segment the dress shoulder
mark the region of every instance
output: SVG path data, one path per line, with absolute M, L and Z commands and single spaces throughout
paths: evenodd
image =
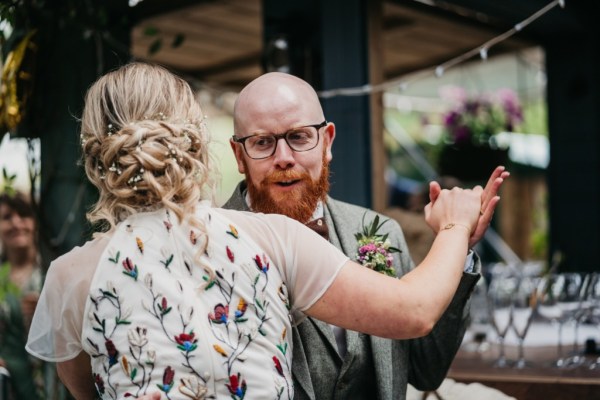
M 47 273 L 30 329 L 26 348 L 28 352 L 43 360 L 57 362 L 69 360 L 77 356 L 82 350 L 80 341 L 83 312 L 92 279 L 101 256 L 108 243 L 108 235 L 88 242 L 80 247 L 76 247 L 52 262 Z

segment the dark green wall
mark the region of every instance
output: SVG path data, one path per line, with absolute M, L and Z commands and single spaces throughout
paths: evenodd
M 367 0 L 336 0 L 305 2 L 289 2 L 274 0 L 264 0 L 265 45 L 267 49 L 274 38 L 283 37 L 289 41 L 289 72 L 306 80 L 317 90 L 322 90 L 361 86 L 368 83 L 367 20 Z M 349 97 L 339 96 L 322 100 L 326 118 L 336 125 L 336 140 L 333 147 L 333 160 L 331 166 L 331 196 L 359 205 L 372 206 L 371 186 L 370 112 L 368 96 L 355 96 Z M 272 64 L 272 56 L 268 52 L 265 56 L 265 70 Z

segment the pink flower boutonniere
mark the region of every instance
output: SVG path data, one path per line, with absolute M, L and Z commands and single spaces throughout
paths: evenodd
M 379 223 L 379 216 L 376 216 L 369 225 L 365 225 L 363 215 L 363 231 L 355 234 L 357 240 L 358 248 L 356 258 L 359 263 L 366 267 L 378 272 L 394 277 L 396 276 L 395 270 L 392 264 L 393 260 L 392 253 L 396 253 L 401 252 L 398 248 L 392 247 L 388 238 L 388 234 L 381 235 L 377 232 L 388 220 Z

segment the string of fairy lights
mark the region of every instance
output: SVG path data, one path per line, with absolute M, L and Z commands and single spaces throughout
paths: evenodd
M 331 89 L 318 92 L 319 97 L 324 99 L 341 96 L 361 96 L 393 89 L 405 90 L 411 85 L 417 81 L 433 75 L 439 78 L 443 76 L 446 71 L 478 55 L 483 60 L 487 60 L 489 50 L 494 46 L 521 31 L 527 26 L 556 7 L 565 8 L 565 0 L 554 0 L 525 19 L 517 23 L 509 30 L 462 54 L 434 67 L 420 71 L 409 78 L 403 77 L 391 80 L 376 85 L 367 84 L 355 87 Z

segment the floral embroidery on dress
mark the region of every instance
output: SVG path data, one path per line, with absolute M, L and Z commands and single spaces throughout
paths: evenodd
M 226 245 L 226 251 L 228 259 L 233 263 L 235 259 L 234 254 L 228 245 L 227 247 Z
M 246 322 L 248 318 L 244 318 L 244 315 L 248 307 L 248 303 L 242 298 L 240 298 L 238 304 L 237 310 L 235 312 L 235 322 Z
M 145 253 L 144 252 L 144 244 L 141 238 L 137 237 L 134 239 L 136 240 L 136 244 L 141 254 Z
M 99 374 L 95 373 L 93 374 L 94 382 L 97 391 L 100 395 L 104 395 L 105 391 L 104 382 L 102 378 Z
M 266 274 L 268 271 L 270 266 L 268 260 L 267 262 L 266 257 L 264 254 L 262 261 L 260 255 L 256 255 L 254 259 L 255 262 L 258 269 L 262 272 Z
M 171 252 L 165 247 L 161 248 L 161 253 L 165 259 L 160 261 L 163 266 L 170 272 L 170 266 L 174 259 L 175 255 Z
M 280 299 L 285 305 L 286 309 L 289 310 L 291 309 L 291 305 L 289 301 L 289 299 L 287 287 L 284 283 L 282 283 L 278 290 L 278 295 Z
M 139 273 L 137 265 L 134 264 L 129 257 L 126 257 L 122 264 L 124 269 L 123 273 L 137 280 L 138 274 Z
M 166 399 L 212 399 L 224 397 L 241 400 L 250 392 L 254 398 L 293 398 L 291 374 L 290 341 L 286 334 L 290 323 L 274 318 L 273 313 L 289 314 L 290 306 L 287 289 L 278 269 L 261 250 L 244 238 L 235 226 L 226 222 L 209 229 L 216 221 L 209 212 L 202 217 L 207 229 L 196 230 L 173 224 L 167 212 L 167 218 L 159 217 L 154 225 L 144 226 L 135 220 L 121 228 L 121 236 L 115 236 L 99 266 L 100 275 L 91 287 L 87 328 L 83 331 L 84 348 L 92 358 L 94 382 L 99 395 L 104 399 L 135 398 L 158 389 Z M 210 238 L 212 251 L 206 251 L 198 259 L 197 250 Z M 266 366 L 270 360 L 272 367 L 257 374 L 256 365 Z M 155 236 L 138 235 L 150 229 Z M 224 241 L 212 238 L 219 233 Z
M 191 229 L 189 236 L 190 242 L 193 244 L 191 245 L 196 245 L 197 243 L 197 234 L 192 230 Z
M 194 333 L 192 332 L 187 334 L 183 333 L 175 337 L 175 341 L 177 342 L 177 346 L 179 349 L 188 353 L 195 350 L 197 347 L 197 340 Z
M 172 387 L 173 387 L 174 381 L 175 372 L 169 365 L 164 371 L 162 381 L 162 385 L 157 383 L 157 387 L 162 391 L 167 394 L 168 394 Z
M 118 264 L 120 256 L 120 251 L 117 251 L 113 256 L 112 251 L 109 251 L 109 256 L 110 254 L 109 261 L 110 261 L 115 264 Z
M 179 391 L 187 397 L 193 400 L 201 400 L 205 399 L 208 393 L 208 390 L 206 386 L 202 384 L 198 378 L 194 376 L 183 378 L 181 380 L 181 384 L 179 387 Z
M 284 328 L 281 335 L 279 343 L 275 346 L 278 348 L 282 355 L 288 371 L 292 368 L 289 364 L 287 356 L 286 358 L 288 347 L 288 343 L 286 339 L 287 330 Z M 287 379 L 283 379 L 284 384 L 280 384 L 278 391 L 278 398 L 280 398 L 282 394 L 284 389 L 287 389 L 288 398 L 292 396 L 292 388 L 290 384 Z M 275 365 L 275 368 L 280 377 L 285 378 L 285 375 L 280 361 L 277 356 L 273 356 L 273 361 Z
M 229 226 L 230 230 L 228 231 L 226 231 L 226 233 L 237 239 L 239 238 L 239 235 L 237 230 L 236 227 L 230 224 Z
M 244 398 L 247 388 L 246 380 L 241 378 L 240 373 L 235 374 L 237 375 L 231 375 L 229 378 L 229 382 L 226 386 L 231 394 L 233 399 L 237 400 L 241 400 Z
M 112 372 L 111 367 L 118 363 L 120 354 L 112 339 L 111 339 L 117 328 L 123 325 L 128 325 L 131 323 L 128 319 L 131 314 L 131 309 L 125 307 L 119 293 L 114 285 L 112 281 L 106 281 L 106 289 L 99 289 L 99 296 L 90 295 L 90 299 L 94 307 L 90 313 L 91 326 L 94 331 L 100 334 L 104 342 L 104 346 L 105 352 L 102 352 L 99 345 L 94 341 L 88 337 L 86 342 L 93 348 L 89 355 L 93 358 L 101 358 L 106 360 L 106 365 L 105 370 L 106 374 L 105 379 L 98 375 L 95 379 L 96 386 L 99 393 L 106 394 L 106 385 L 109 386 L 111 398 L 116 398 L 116 388 L 111 380 Z M 114 310 L 113 315 L 112 328 L 106 318 L 101 318 L 98 312 L 101 304 L 107 304 Z M 111 257 L 111 263 L 115 258 Z
M 209 313 L 209 318 L 213 323 L 218 324 L 227 324 L 228 320 L 228 316 L 229 306 L 226 306 L 220 303 L 214 307 L 214 313 Z

